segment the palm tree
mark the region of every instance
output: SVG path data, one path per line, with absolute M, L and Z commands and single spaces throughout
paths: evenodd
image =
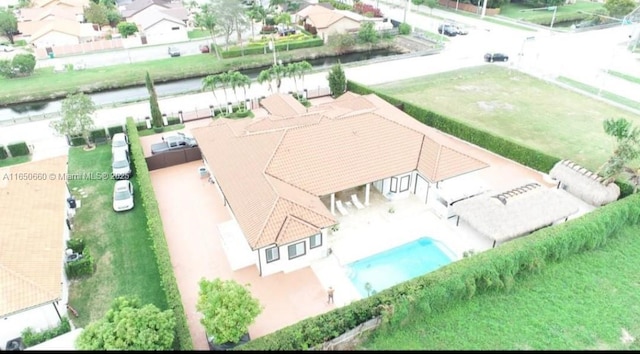
M 248 75 L 241 74 L 239 77 L 239 87 L 243 87 L 243 102 L 246 102 L 247 98 L 247 89 L 250 88 L 251 84 L 251 80 Z
M 220 83 L 220 79 L 218 75 L 208 75 L 202 80 L 203 90 L 211 89 L 209 90 L 211 90 L 216 102 L 216 104 L 219 104 L 219 101 L 215 92 L 215 91 Z
M 294 82 L 295 91 L 296 97 L 298 93 L 297 79 L 298 76 L 297 76 L 299 68 L 299 63 L 290 63 L 285 67 L 286 71 L 286 75 L 288 78 L 292 78 Z
M 255 5 L 249 9 L 247 13 L 248 16 L 251 22 L 252 39 L 253 38 L 255 37 L 254 24 L 256 22 L 261 22 L 265 20 L 266 16 L 266 12 L 264 8 L 260 5 Z
M 640 188 L 640 167 L 636 168 L 624 167 L 624 172 L 627 176 L 628 181 L 633 185 L 634 189 L 633 188 L 633 193 L 637 193 L 639 186 Z
M 309 62 L 305 61 L 302 61 L 296 64 L 298 64 L 298 71 L 297 69 L 298 78 L 300 78 L 302 82 L 303 90 L 304 88 L 304 79 L 306 74 L 310 72 L 313 68 L 313 67 Z
M 223 90 L 225 97 L 225 105 L 229 102 L 226 89 L 229 87 L 231 80 L 232 73 L 233 72 L 229 71 L 217 75 L 219 79 L 219 82 Z
M 272 76 L 276 83 L 276 86 L 277 92 L 280 92 L 280 88 L 282 83 L 282 78 L 286 77 L 287 75 L 287 69 L 282 65 L 280 64 L 272 66 L 270 69 L 272 73 Z
M 232 89 L 235 97 L 235 100 L 238 101 L 237 93 L 236 89 L 242 85 L 243 77 L 244 75 L 239 72 L 235 71 L 231 72 L 229 72 L 229 85 Z
M 217 58 L 221 59 L 215 40 L 216 30 L 218 23 L 218 19 L 215 13 L 214 7 L 209 4 L 203 4 L 200 12 L 196 13 L 195 18 L 195 22 L 196 26 L 206 29 L 210 34 L 212 41 L 212 45 Z
M 258 83 L 262 84 L 266 82 L 268 85 L 268 90 L 272 93 L 273 93 L 272 84 L 273 78 L 273 74 L 270 68 L 265 70 L 262 70 L 259 74 L 257 78 Z

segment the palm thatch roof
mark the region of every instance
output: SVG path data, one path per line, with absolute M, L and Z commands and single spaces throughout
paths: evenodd
M 487 237 L 495 241 L 502 242 L 522 236 L 566 218 L 579 211 L 579 206 L 571 197 L 561 190 L 543 187 L 537 183 L 529 183 L 500 193 L 485 194 L 461 201 L 451 206 L 453 212 L 477 231 Z
M 550 176 L 561 182 L 561 187 L 568 192 L 589 204 L 596 206 L 601 206 L 617 200 L 620 194 L 620 189 L 615 183 L 603 184 L 604 178 L 569 160 L 563 160 L 555 164 L 549 173 Z

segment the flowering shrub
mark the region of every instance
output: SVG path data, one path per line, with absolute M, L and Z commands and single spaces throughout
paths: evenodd
M 380 18 L 384 16 L 383 15 L 380 9 L 374 7 L 374 6 L 360 2 L 356 2 L 353 7 L 353 10 L 357 13 L 366 16 L 369 14 L 368 16 Z

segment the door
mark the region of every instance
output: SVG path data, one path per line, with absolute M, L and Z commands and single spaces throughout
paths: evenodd
M 429 188 L 429 184 L 428 181 L 418 174 L 416 179 L 415 192 L 414 194 L 424 203 L 427 203 L 427 196 Z

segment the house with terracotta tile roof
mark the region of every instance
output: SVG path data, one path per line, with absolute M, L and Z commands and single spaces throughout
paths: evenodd
M 327 41 L 332 34 L 358 31 L 360 27 L 360 21 L 355 18 L 355 13 L 351 16 L 337 10 L 318 5 L 312 5 L 304 8 L 296 13 L 296 21 L 302 21 L 303 26 L 312 33 L 317 33 L 317 35 Z
M 174 2 L 162 0 L 136 0 L 131 3 L 126 5 L 121 12 L 123 17 L 127 22 L 136 23 L 141 36 L 144 36 L 146 43 L 152 44 L 159 43 L 168 43 L 188 40 L 187 27 L 187 22 L 189 18 L 189 12 L 181 2 Z
M 67 172 L 67 156 L 63 156 L 44 160 L 0 168 L 0 270 L 0 349 L 4 349 L 7 341 L 20 337 L 21 331 L 28 327 L 38 330 L 46 329 L 59 324 L 61 317 L 66 314 L 67 292 L 67 283 L 64 271 L 65 243 L 69 236 L 69 232 L 66 220 L 69 211 L 66 200 L 70 195 L 65 180 L 57 176 Z M 48 178 L 52 174 L 57 178 Z
M 270 114 L 265 117 L 245 120 L 217 119 L 209 125 L 191 131 L 199 144 L 206 167 L 230 211 L 238 228 L 234 233 L 246 240 L 232 251 L 233 245 L 225 249 L 233 269 L 255 264 L 261 276 L 290 271 L 307 266 L 313 261 L 326 256 L 328 251 L 326 239 L 329 228 L 337 224 L 336 209 L 340 209 L 336 199 L 336 194 L 356 188 L 364 191 L 363 204 L 368 206 L 373 190 L 391 200 L 417 195 L 427 205 L 437 202 L 437 184 L 486 167 L 486 163 L 460 152 L 461 142 L 419 122 L 375 95 L 359 95 L 347 93 L 332 102 L 307 108 L 289 95 L 276 94 L 262 100 L 261 104 Z M 233 236 L 225 236 L 222 229 L 223 244 L 231 245 Z
M 40 21 L 28 22 L 18 22 L 18 29 L 22 34 L 20 38 L 23 39 L 39 48 L 67 45 L 71 45 L 94 41 L 102 38 L 103 34 L 95 28 L 93 24 L 80 22 L 63 18 L 54 18 Z

